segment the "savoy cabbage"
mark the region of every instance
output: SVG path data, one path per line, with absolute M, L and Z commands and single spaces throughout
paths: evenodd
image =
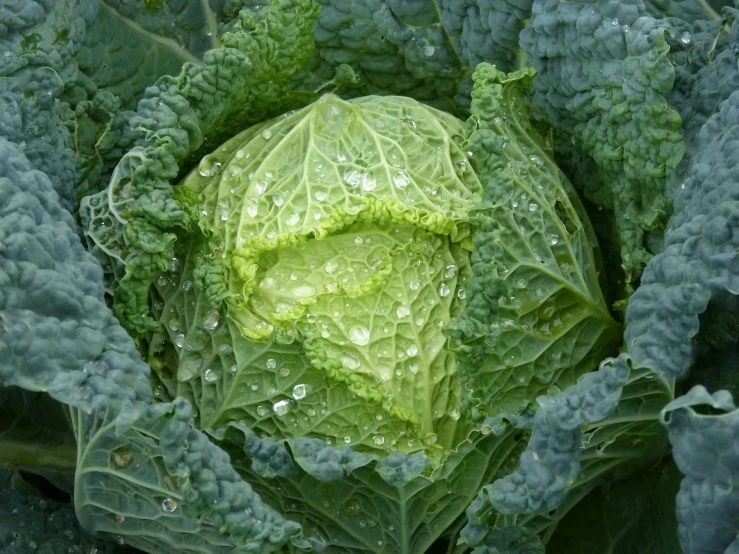
M 0 9 L 0 438 L 0 501 L 1 552 L 122 552 L 132 548 L 151 553 L 303 552 L 416 554 L 605 552 L 726 553 L 739 549 L 739 478 L 736 356 L 739 337 L 739 169 L 739 30 L 734 8 L 719 1 L 405 0 L 8 0 Z

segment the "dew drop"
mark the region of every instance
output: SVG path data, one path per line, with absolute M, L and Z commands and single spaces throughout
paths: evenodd
M 384 437 L 380 435 L 377 435 L 373 437 L 373 443 L 379 446 L 383 445 L 385 441 L 385 439 Z
M 312 390 L 311 385 L 303 384 L 298 384 L 293 387 L 292 395 L 295 400 L 301 400 L 305 398 Z
M 456 265 L 452 264 L 446 267 L 444 271 L 444 277 L 448 279 L 454 278 L 457 274 L 458 269 Z
M 396 187 L 402 190 L 410 183 L 410 177 L 406 173 L 401 171 L 396 173 L 393 177 L 393 181 Z
M 182 290 L 186 292 L 190 290 L 194 282 L 187 280 L 182 283 Z
M 110 453 L 110 462 L 113 467 L 118 470 L 123 469 L 131 465 L 133 461 L 133 455 L 125 448 L 120 448 Z
M 207 369 L 204 375 L 204 378 L 206 382 L 213 382 L 217 381 L 220 376 L 220 371 L 216 369 Z
M 203 326 L 206 330 L 211 331 L 215 330 L 219 324 L 220 316 L 218 310 L 212 309 L 207 312 L 207 313 L 203 321 Z
M 401 319 L 406 317 L 410 314 L 410 310 L 408 305 L 405 303 L 401 303 L 396 310 L 396 313 L 397 317 Z
M 528 211 L 531 212 L 535 212 L 539 209 L 539 205 L 536 203 L 530 203 L 528 207 Z
M 201 176 L 206 177 L 213 177 L 219 172 L 222 164 L 211 156 L 205 156 L 201 161 L 198 167 L 198 171 Z
M 457 292 L 457 295 L 459 299 L 465 299 L 467 295 L 466 291 L 464 288 L 460 288 Z
M 353 188 L 359 186 L 363 179 L 363 174 L 355 170 L 349 170 L 344 175 L 344 180 Z
M 359 360 L 355 357 L 349 354 L 343 354 L 341 357 L 342 364 L 349 369 L 355 370 L 359 368 L 360 364 Z
M 277 363 L 276 360 L 272 359 L 268 359 L 266 363 L 266 368 L 268 369 L 272 369 L 276 368 Z
M 268 182 L 263 180 L 264 181 L 259 181 L 255 183 L 255 187 L 257 191 L 257 192 L 260 196 L 263 195 L 266 191 L 268 187 Z
M 185 342 L 185 335 L 183 334 L 179 334 L 175 336 L 174 342 L 177 347 L 181 348 L 184 346 Z
M 283 205 L 284 201 L 284 195 L 283 193 L 278 191 L 273 194 L 273 203 L 277 206 L 279 207 Z
M 255 219 L 258 214 L 258 201 L 254 198 L 247 199 L 246 208 L 247 215 Z
M 366 346 L 369 342 L 370 336 L 370 332 L 366 327 L 360 326 L 352 326 L 349 330 L 349 336 L 351 341 L 359 346 Z
M 270 413 L 270 409 L 265 406 L 261 405 L 256 408 L 257 415 L 261 417 L 265 417 L 266 416 Z
M 286 399 L 288 400 L 283 400 L 278 402 L 273 405 L 273 410 L 277 416 L 284 416 L 288 414 L 293 409 L 294 403 L 292 400 Z
M 447 297 L 450 293 L 450 288 L 446 283 L 442 283 L 440 286 L 439 291 L 439 295 L 442 297 Z
M 162 501 L 162 509 L 163 511 L 168 513 L 172 513 L 176 511 L 178 507 L 178 503 L 175 500 L 168 498 Z
M 417 355 L 418 353 L 418 349 L 417 345 L 413 344 L 411 344 L 407 349 L 406 351 L 409 357 L 412 357 Z
M 316 200 L 321 201 L 321 202 L 326 200 L 327 196 L 326 192 L 319 190 L 314 193 L 314 196 Z
M 297 225 L 299 221 L 299 217 L 297 213 L 292 213 L 286 220 L 287 225 L 290 226 L 295 226 Z
M 369 192 L 375 189 L 377 185 L 376 178 L 371 174 L 364 174 L 362 181 L 362 187 L 364 191 Z

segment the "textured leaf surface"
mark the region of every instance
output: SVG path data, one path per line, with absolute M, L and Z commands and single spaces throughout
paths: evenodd
M 105 531 L 127 536 L 127 542 L 155 552 L 197 552 L 230 551 L 238 545 L 255 552 L 276 550 L 289 541 L 302 546 L 299 525 L 285 520 L 265 505 L 232 468 L 227 455 L 193 427 L 191 406 L 182 400 L 150 407 L 149 368 L 141 359 L 131 338 L 126 334 L 105 303 L 101 268 L 80 244 L 72 216 L 62 208 L 47 176 L 33 168 L 17 147 L 0 138 L 0 284 L 0 354 L 6 362 L 0 368 L 0 383 L 43 392 L 70 406 L 78 448 L 75 482 L 75 508 L 84 527 L 93 532 Z
M 178 175 L 180 165 L 203 144 L 209 134 L 224 133 L 245 127 L 245 122 L 257 118 L 267 111 L 280 111 L 281 104 L 274 99 L 289 97 L 287 85 L 292 75 L 310 57 L 316 7 L 306 2 L 287 5 L 268 4 L 251 10 L 242 10 L 221 37 L 222 48 L 206 52 L 201 66 L 186 64 L 179 75 L 162 79 L 147 91 L 131 121 L 145 137 L 140 147 L 134 148 L 122 159 L 107 189 L 83 202 L 80 210 L 91 250 L 100 260 L 111 259 L 104 265 L 112 271 L 117 269 L 119 260 L 123 260 L 125 272 L 115 292 L 115 313 L 131 333 L 139 336 L 157 327 L 148 314 L 147 298 L 149 286 L 155 273 L 166 268 L 173 251 L 174 228 L 186 228 L 193 222 L 192 217 L 174 197 L 170 181 Z M 132 200 L 123 213 L 116 204 Z
M 626 1 L 604 0 L 586 3 L 563 2 L 559 0 L 543 0 L 534 4 L 531 22 L 521 33 L 521 44 L 538 73 L 534 83 L 534 103 L 566 141 L 574 140 L 574 148 L 592 157 L 604 175 L 601 179 L 575 180 L 587 199 L 613 212 L 620 241 L 623 265 L 628 270 L 641 269 L 649 258 L 643 244 L 643 231 L 663 229 L 670 207 L 665 194 L 665 181 L 682 157 L 685 150 L 683 140 L 679 133 L 680 117 L 668 105 L 663 96 L 674 84 L 674 70 L 669 60 L 664 28 L 659 21 L 647 15 L 641 0 Z
M 676 502 L 680 541 L 683 551 L 688 554 L 729 552 L 736 537 L 736 522 L 739 511 L 739 493 L 733 485 L 737 470 L 737 435 L 739 431 L 739 412 L 735 408 L 731 394 L 723 389 L 711 395 L 703 386 L 696 386 L 683 396 L 678 398 L 666 406 L 663 412 L 662 419 L 669 432 L 675 462 L 685 476 L 681 483 Z M 719 414 L 703 414 L 698 411 L 701 406 L 714 408 Z
M 547 154 L 544 143 L 530 125 L 524 97 L 534 71 L 527 70 L 507 75 L 486 64 L 481 64 L 475 74 L 469 148 L 474 152 L 477 170 L 485 189 L 484 202 L 475 212 L 479 219 L 479 227 L 473 239 L 475 250 L 472 260 L 473 278 L 468 291 L 468 306 L 463 316 L 450 327 L 460 365 L 464 408 L 472 413 L 481 410 L 489 415 L 518 410 L 522 401 L 530 401 L 554 386 L 565 387 L 575 381 L 579 375 L 596 367 L 599 360 L 612 349 L 619 330 L 607 311 L 596 275 L 599 252 L 589 223 L 570 184 Z

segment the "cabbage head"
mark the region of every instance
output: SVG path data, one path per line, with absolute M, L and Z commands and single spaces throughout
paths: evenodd
M 507 77 L 490 66 L 475 90 L 496 102 L 473 103 L 473 116 L 466 122 L 408 97 L 370 96 L 347 100 L 327 93 L 309 105 L 248 127 L 205 155 L 172 188 L 172 196 L 191 224 L 167 227 L 171 248 L 149 282 L 144 278 L 146 329 L 138 338 L 147 355 L 155 398 L 164 402 L 183 397 L 194 406 L 195 425 L 229 454 L 232 465 L 269 506 L 299 524 L 314 549 L 341 552 L 425 552 L 443 530 L 461 529 L 465 511 L 482 487 L 516 469 L 531 428 L 530 405 L 539 395 L 571 385 L 613 350 L 620 333 L 606 306 L 598 279 L 600 256 L 593 232 L 571 186 L 550 158 L 546 141 L 531 127 L 523 97 L 534 73 L 529 70 Z M 103 201 L 87 203 L 91 239 L 100 250 L 106 226 L 94 226 L 126 201 L 129 183 L 124 159 Z M 138 278 L 135 265 L 123 263 L 124 279 L 112 275 L 112 287 L 128 288 Z M 134 149 L 126 162 L 136 169 L 138 152 Z

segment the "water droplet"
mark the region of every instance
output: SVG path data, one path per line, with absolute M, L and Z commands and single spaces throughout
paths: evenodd
M 351 437 L 347 436 L 344 437 L 344 441 L 346 444 L 350 444 L 351 442 Z
M 107 372 L 109 368 L 108 364 L 103 360 L 96 360 L 85 363 L 82 369 L 83 373 L 87 373 L 91 375 L 101 375 Z
M 410 310 L 408 305 L 405 303 L 401 303 L 396 310 L 396 313 L 397 317 L 401 319 L 406 317 L 410 314 Z
M 451 418 L 451 419 L 455 420 L 455 421 L 460 419 L 461 415 L 461 413 L 458 409 L 454 408 L 456 409 L 452 409 L 449 414 Z
M 450 293 L 450 288 L 446 283 L 442 283 L 440 286 L 439 291 L 439 295 L 442 297 L 447 297 Z
M 342 153 L 338 153 L 336 157 L 339 162 L 345 162 L 347 158 L 345 154 Z
M 227 370 L 231 373 L 236 373 L 238 370 L 238 366 L 237 364 L 233 364 L 229 366 Z
M 316 294 L 316 289 L 311 285 L 301 285 L 293 289 L 293 294 L 297 297 L 301 298 L 305 298 L 314 297 Z
M 278 402 L 273 405 L 273 411 L 279 416 L 285 416 L 293 409 L 294 403 L 292 400 L 286 399 L 288 400 L 283 400 Z
M 401 171 L 396 173 L 393 177 L 393 181 L 396 187 L 400 189 L 404 189 L 410 182 L 410 177 L 405 173 Z
M 412 357 L 418 354 L 418 349 L 417 345 L 413 344 L 411 344 L 407 349 L 406 351 L 409 357 Z
M 425 319 L 421 317 L 417 317 L 415 321 L 416 325 L 419 326 L 419 327 L 424 325 L 425 321 Z
M 207 369 L 204 375 L 204 378 L 206 382 L 213 382 L 217 381 L 220 376 L 220 371 L 216 369 Z
M 175 500 L 168 498 L 162 501 L 162 509 L 163 511 L 168 513 L 172 513 L 176 511 L 178 507 L 178 503 Z
M 261 135 L 263 139 L 268 140 L 272 137 L 272 133 L 270 129 L 264 129 L 266 130 L 262 131 Z
M 219 324 L 220 316 L 218 310 L 212 309 L 207 312 L 207 313 L 203 321 L 203 326 L 206 330 L 211 331 L 215 330 Z
M 254 198 L 251 198 L 247 200 L 246 206 L 246 210 L 247 214 L 252 218 L 256 218 L 258 214 L 258 200 Z
M 314 196 L 316 200 L 321 201 L 321 202 L 326 200 L 327 196 L 326 192 L 319 190 L 314 193 Z
M 338 268 L 339 267 L 338 263 L 334 262 L 328 262 L 325 267 L 325 271 L 329 274 L 333 274 Z
M 530 203 L 528 207 L 528 211 L 530 212 L 534 212 L 538 210 L 539 207 L 537 203 Z
M 560 237 L 556 234 L 552 234 L 550 237 L 550 241 L 549 242 L 551 246 L 557 245 L 559 241 Z
M 290 375 L 291 371 L 288 367 L 283 367 L 278 370 L 278 375 L 282 377 L 287 377 Z
M 171 330 L 175 332 L 179 330 L 180 326 L 180 323 L 178 318 L 177 317 L 173 317 L 168 321 L 168 326 Z
M 355 517 L 359 514 L 360 510 L 360 503 L 357 499 L 351 498 L 344 503 L 342 511 L 345 516 L 351 518 Z
M 123 469 L 131 465 L 133 461 L 133 455 L 125 448 L 120 448 L 110 453 L 110 462 L 113 467 L 118 470 Z
M 344 179 L 352 188 L 356 188 L 362 182 L 363 178 L 363 174 L 355 170 L 349 170 L 344 175 Z
M 303 384 L 298 384 L 293 387 L 292 397 L 296 400 L 300 400 L 305 398 L 312 390 L 311 385 Z
M 273 203 L 278 207 L 283 205 L 284 201 L 284 195 L 283 193 L 278 191 L 273 194 Z
M 192 281 L 187 280 L 182 283 L 182 288 L 185 292 L 189 291 L 192 286 Z
M 444 277 L 448 279 L 454 278 L 457 274 L 457 266 L 453 264 L 451 264 L 446 267 L 444 271 Z
M 420 287 L 420 283 L 417 281 L 413 281 L 409 284 L 409 288 L 414 291 L 419 289 Z
M 681 34 L 679 41 L 684 44 L 686 45 L 691 43 L 692 37 L 691 33 L 687 31 L 686 31 Z
M 199 165 L 198 170 L 199 174 L 204 177 L 213 177 L 219 172 L 221 167 L 221 163 L 211 156 L 205 156 L 201 161 Z
M 365 346 L 368 344 L 370 337 L 370 333 L 368 329 L 362 326 L 352 326 L 349 330 L 349 336 L 351 341 L 356 344 L 360 346 Z
M 277 363 L 276 360 L 272 359 L 268 359 L 266 363 L 266 368 L 268 369 L 272 369 L 276 368 Z
M 179 267 L 180 262 L 179 262 L 178 258 L 173 258 L 169 260 L 168 265 L 168 271 L 173 273 L 177 271 Z
M 460 288 L 457 292 L 457 295 L 459 299 L 465 299 L 467 294 L 465 289 L 464 288 Z
M 176 346 L 181 348 L 184 346 L 185 342 L 185 335 L 183 334 L 179 334 L 175 336 L 174 342 Z
M 418 373 L 419 369 L 419 365 L 417 364 L 411 364 L 409 367 L 410 372 L 415 375 L 416 374 Z
M 380 435 L 377 435 L 373 437 L 373 443 L 379 446 L 383 445 L 385 441 L 385 439 L 384 437 Z
M 162 287 L 166 287 L 169 283 L 170 282 L 168 278 L 164 275 L 162 275 L 158 277 L 156 282 L 158 286 Z
M 435 53 L 435 47 L 436 46 L 428 44 L 430 45 L 425 45 L 423 48 L 423 52 L 425 56 L 430 57 Z
M 376 179 L 373 174 L 364 174 L 362 182 L 362 187 L 364 191 L 369 192 L 375 189 L 377 184 Z
M 342 364 L 349 369 L 355 370 L 360 367 L 360 361 L 355 357 L 349 354 L 343 354 L 341 357 Z
M 268 182 L 263 180 L 264 181 L 259 181 L 255 183 L 255 187 L 257 191 L 257 192 L 260 196 L 263 195 L 266 191 L 268 187 Z
M 309 313 L 310 314 L 306 314 L 306 318 L 308 322 L 313 323 L 315 323 L 317 320 L 317 316 L 318 315 Z
M 299 221 L 299 217 L 297 213 L 292 213 L 286 220 L 287 225 L 289 226 L 293 226 L 297 225 Z
M 217 212 L 218 216 L 221 221 L 227 221 L 229 218 L 229 205 L 225 202 L 219 202 L 217 206 Z
M 270 409 L 265 406 L 261 405 L 257 407 L 256 411 L 258 416 L 263 417 L 267 416 L 270 412 Z

